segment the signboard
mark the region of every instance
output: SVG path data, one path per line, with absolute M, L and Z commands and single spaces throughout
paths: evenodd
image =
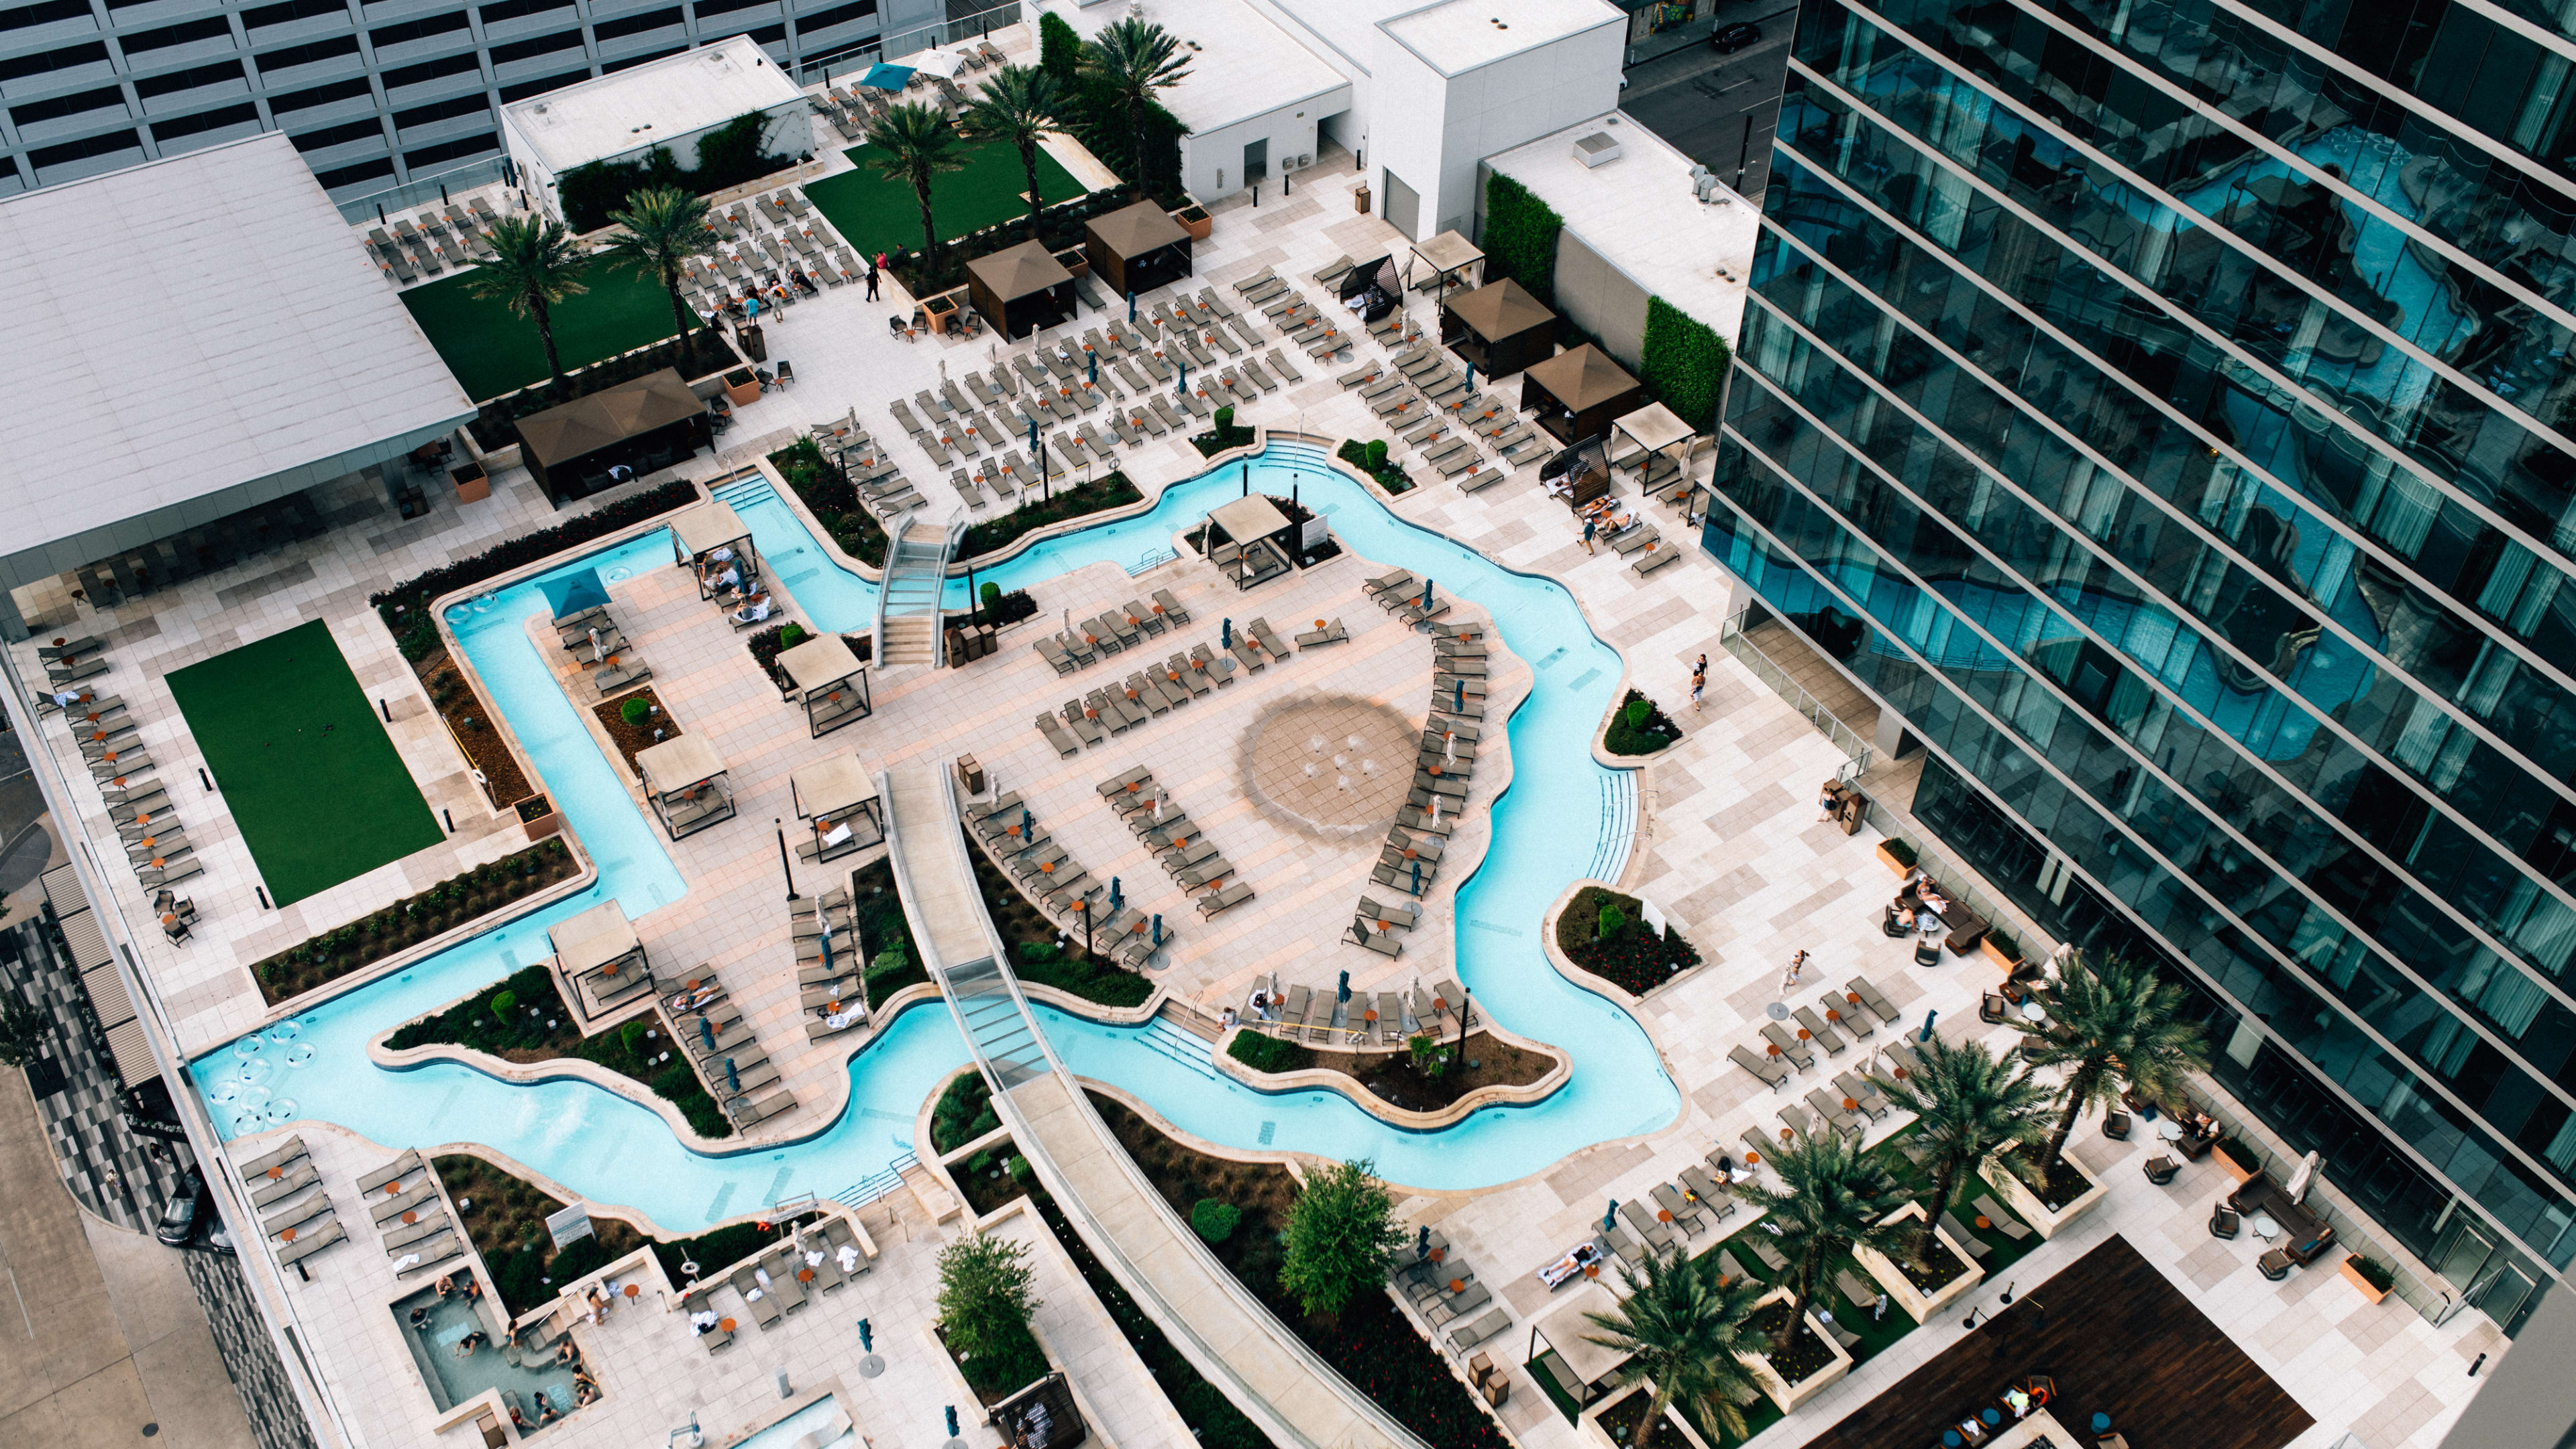
M 576 1202 L 548 1216 L 545 1220 L 555 1248 L 559 1250 L 580 1239 L 593 1235 L 593 1229 L 586 1203 Z
M 1668 935 L 1668 925 L 1665 917 L 1651 902 L 1640 897 L 1640 915 L 1644 924 L 1659 938 Z
M 1308 519 L 1301 525 L 1300 540 L 1300 553 L 1307 553 L 1320 548 L 1329 538 L 1328 519 L 1319 514 Z

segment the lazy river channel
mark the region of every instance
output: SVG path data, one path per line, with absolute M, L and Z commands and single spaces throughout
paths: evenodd
M 1633 776 L 1597 765 L 1588 746 L 1621 676 L 1617 655 L 1595 637 L 1562 585 L 1507 570 L 1445 537 L 1402 521 L 1312 449 L 1283 443 L 1168 489 L 1151 511 L 1046 541 L 976 577 L 1032 589 L 1090 562 L 1138 563 L 1246 485 L 1300 499 L 1330 518 L 1336 537 L 1363 558 L 1409 569 L 1489 610 L 1509 647 L 1536 668 L 1536 689 L 1510 720 L 1514 781 L 1492 805 L 1493 848 L 1457 895 L 1457 974 L 1480 1008 L 1509 1029 L 1563 1049 L 1574 1062 L 1570 1082 L 1538 1105 L 1489 1108 L 1437 1133 L 1397 1130 L 1329 1092 L 1258 1093 L 1153 1040 L 1159 1029 L 1109 1027 L 1037 1005 L 1033 1013 L 1068 1068 L 1132 1092 L 1183 1130 L 1220 1144 L 1370 1159 L 1387 1180 L 1428 1189 L 1478 1188 L 1529 1174 L 1588 1144 L 1654 1130 L 1671 1119 L 1679 1100 L 1647 1037 L 1621 1009 L 1559 977 L 1541 954 L 1540 915 L 1573 879 L 1621 873 L 1634 821 Z M 937 1003 L 906 1010 L 849 1060 L 849 1106 L 832 1126 L 797 1142 L 723 1154 L 686 1149 L 654 1112 L 576 1078 L 517 1084 L 450 1062 L 389 1071 L 368 1058 L 368 1040 L 548 956 L 548 926 L 614 897 L 651 941 L 650 911 L 681 899 L 689 887 L 529 640 L 525 621 L 551 613 L 542 585 L 591 568 L 610 583 L 674 563 L 667 531 L 658 530 L 450 609 L 447 621 L 600 873 L 593 887 L 196 1058 L 189 1075 L 226 1139 L 306 1120 L 329 1121 L 393 1150 L 473 1140 L 526 1164 L 594 1203 L 626 1206 L 681 1234 L 804 1192 L 834 1197 L 886 1172 L 914 1147 L 910 1129 L 925 1094 L 969 1055 L 947 1009 Z M 764 481 L 719 488 L 750 526 L 773 578 L 822 629 L 862 631 L 873 619 L 876 585 L 838 566 Z

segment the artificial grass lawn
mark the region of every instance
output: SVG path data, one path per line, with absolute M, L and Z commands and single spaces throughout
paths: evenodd
M 479 403 L 548 378 L 544 350 L 533 320 L 515 315 L 504 301 L 476 299 L 467 289 L 477 272 L 470 271 L 400 293 L 403 301 L 469 397 Z M 595 262 L 582 276 L 587 292 L 567 298 L 550 309 L 558 352 L 567 371 L 673 336 L 669 292 L 631 270 Z
M 844 152 L 858 167 L 806 185 L 804 194 L 863 258 L 922 245 L 918 202 L 909 185 L 885 178 L 872 163 L 870 147 L 862 145 Z M 945 242 L 1000 221 L 1026 217 L 1027 205 L 1020 199 L 1027 177 L 1015 147 L 1000 142 L 957 143 L 952 152 L 967 163 L 961 170 L 936 177 L 931 188 L 934 220 Z M 1041 148 L 1038 160 L 1040 196 L 1049 205 L 1079 196 L 1084 190 L 1054 157 Z
M 317 620 L 168 674 L 167 682 L 257 864 L 274 904 L 284 906 L 443 840 L 444 834 L 325 625 Z

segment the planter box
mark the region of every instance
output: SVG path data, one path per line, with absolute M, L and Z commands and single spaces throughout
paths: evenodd
M 1900 860 L 1886 841 L 1882 841 L 1875 853 L 1880 862 L 1894 873 L 1903 876 L 1913 868 L 1911 864 Z
M 1990 932 L 1979 944 L 1978 950 L 1990 961 L 2008 973 L 2020 964 L 2022 959 L 2016 950 L 2009 953 L 1998 946 Z
M 1835 1341 L 1830 1333 L 1811 1311 L 1805 1316 L 1806 1326 L 1833 1355 L 1832 1363 L 1793 1387 L 1771 1367 L 1767 1355 L 1758 1353 L 1741 1355 L 1767 1394 L 1784 1413 L 1791 1413 L 1848 1374 L 1854 1365 L 1853 1357 Z M 1787 1288 L 1776 1289 L 1757 1302 L 1756 1311 L 1776 1301 L 1794 1301 L 1794 1296 Z
M 1692 1449 L 1708 1449 L 1706 1443 L 1680 1412 L 1679 1405 L 1666 1406 L 1662 1423 L 1656 1426 L 1650 1443 L 1670 1448 L 1675 1442 L 1676 1432 L 1680 1436 L 1678 1442 Z M 1599 1414 L 1628 1397 L 1626 1393 L 1615 1392 L 1583 1411 L 1578 1421 L 1582 1432 L 1581 1436 L 1592 1449 L 1632 1449 L 1616 1442 L 1598 1423 Z M 1652 1394 L 1654 1386 L 1651 1380 L 1642 1380 L 1632 1392 Z M 1500 1380 L 1503 1376 L 1497 1371 L 1495 1377 Z
M 481 501 L 490 497 L 490 480 L 481 464 L 470 462 L 450 470 L 459 504 Z
M 1866 1245 L 1856 1249 L 1855 1257 L 1898 1306 L 1914 1317 L 1918 1324 L 1928 1322 L 1931 1316 L 1969 1294 L 1982 1279 L 1983 1271 L 1969 1251 L 1944 1228 L 1935 1227 L 1936 1239 L 1961 1262 L 1968 1265 L 1967 1271 L 1928 1296 L 1910 1280 L 1893 1260 Z M 1920 1203 L 1909 1203 L 1883 1221 L 1919 1223 L 1927 1216 Z
M 1211 215 L 1201 208 L 1192 205 L 1171 213 L 1172 217 L 1196 241 L 1207 241 L 1211 235 L 1213 223 Z M 1359 209 L 1364 212 L 1367 208 L 1364 202 Z
M 562 827 L 560 812 L 549 811 L 535 819 L 524 822 L 526 837 L 533 842 L 559 833 Z
M 756 376 L 750 368 L 741 368 L 726 372 L 723 376 L 724 390 L 730 403 L 737 406 L 757 401 L 760 395 L 760 387 Z
M 1090 266 L 1085 248 L 1078 246 L 1053 254 L 1056 261 L 1076 278 L 1090 276 Z
M 2261 1167 L 2243 1167 L 2222 1149 L 2211 1152 L 2211 1158 L 2229 1174 L 2236 1185 L 2241 1186 L 2261 1174 Z
M 2021 1177 L 1995 1157 L 1988 1157 L 1981 1166 L 1981 1175 L 2002 1197 L 2003 1203 L 2047 1240 L 2106 1200 L 2107 1188 L 2098 1180 L 2060 1211 L 2050 1211 Z M 2072 1170 L 2092 1181 L 2070 1157 L 2061 1159 Z
M 2391 1290 L 2375 1287 L 2354 1268 L 2355 1259 L 2349 1255 L 2339 1263 L 2339 1272 L 2348 1281 L 2367 1299 L 2374 1304 L 2383 1300 Z

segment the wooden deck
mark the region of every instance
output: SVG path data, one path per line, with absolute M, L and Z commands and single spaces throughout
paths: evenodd
M 1982 1318 L 1974 1333 L 1811 1441 L 1807 1449 L 1929 1449 L 1955 1421 L 1990 1403 L 2012 1383 L 2036 1372 L 2054 1378 L 2057 1394 L 2050 1411 L 2091 1449 L 2090 1416 L 2102 1411 L 2132 1445 L 2228 1449 L 2279 1449 L 2315 1421 L 2122 1237 L 2115 1236 L 2043 1284 L 2023 1286 L 1999 1318 Z M 1991 1306 L 2002 1285 L 1981 1285 L 1975 1300 Z

